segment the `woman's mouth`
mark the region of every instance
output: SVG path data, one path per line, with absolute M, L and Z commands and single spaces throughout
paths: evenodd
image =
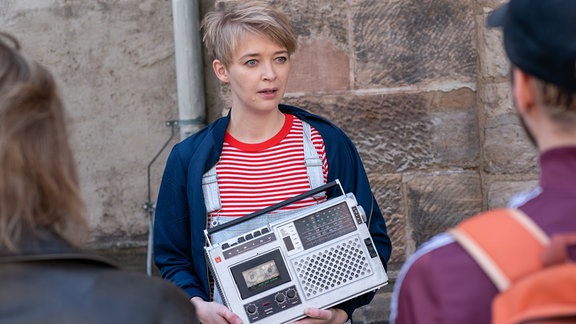
M 278 91 L 279 90 L 272 88 L 268 88 L 270 89 L 263 89 L 259 91 L 258 92 L 259 95 L 264 98 L 274 98 L 276 95 Z

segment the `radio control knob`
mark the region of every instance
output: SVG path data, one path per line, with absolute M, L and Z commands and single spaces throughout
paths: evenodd
M 295 297 L 296 295 L 296 291 L 292 289 L 289 289 L 286 293 L 288 298 L 291 299 Z
M 255 314 L 257 310 L 257 307 L 253 304 L 249 304 L 251 305 L 248 305 L 246 309 L 249 314 Z
M 275 298 L 276 302 L 281 303 L 283 303 L 285 301 L 285 297 L 284 294 L 280 293 L 276 294 Z

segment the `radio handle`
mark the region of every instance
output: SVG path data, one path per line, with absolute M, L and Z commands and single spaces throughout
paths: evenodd
M 331 187 L 339 186 L 341 192 L 345 195 L 345 193 L 338 179 L 318 187 L 310 190 L 306 192 L 283 201 L 274 205 L 264 208 L 260 210 L 244 216 L 238 218 L 228 222 L 208 229 L 206 234 L 210 235 L 216 232 L 220 231 L 261 215 L 265 214 L 285 206 L 314 195 L 321 192 L 333 188 Z

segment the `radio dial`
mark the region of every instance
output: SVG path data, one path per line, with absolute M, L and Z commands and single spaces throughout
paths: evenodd
M 285 297 L 284 294 L 280 293 L 278 293 L 277 295 L 276 293 L 275 299 L 279 304 L 283 303 L 285 301 Z
M 286 293 L 288 298 L 291 299 L 295 297 L 296 295 L 296 291 L 292 289 L 289 289 Z
M 257 311 L 257 307 L 253 304 L 251 304 L 247 306 L 247 312 L 250 314 L 255 314 Z

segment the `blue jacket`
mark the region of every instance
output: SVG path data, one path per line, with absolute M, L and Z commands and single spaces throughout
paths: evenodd
M 225 134 L 230 118 L 228 114 L 174 146 L 168 158 L 159 192 L 154 227 L 154 247 L 155 263 L 160 270 L 162 277 L 171 281 L 186 291 L 190 297 L 198 296 L 206 300 L 210 299 L 210 290 L 208 278 L 208 267 L 204 255 L 205 237 L 203 232 L 207 224 L 206 210 L 202 190 L 202 175 L 218 162 L 222 149 Z M 321 135 L 325 143 L 328 166 L 328 183 L 338 178 L 345 192 L 352 192 L 369 217 L 370 231 L 384 265 L 386 265 L 391 253 L 391 243 L 382 214 L 372 193 L 362 162 L 354 145 L 344 132 L 326 119 L 292 106 L 279 105 L 279 109 L 284 113 L 291 114 L 312 125 Z M 353 310 L 369 303 L 373 297 L 374 293 L 368 293 L 337 306 L 347 312 L 351 319 Z

